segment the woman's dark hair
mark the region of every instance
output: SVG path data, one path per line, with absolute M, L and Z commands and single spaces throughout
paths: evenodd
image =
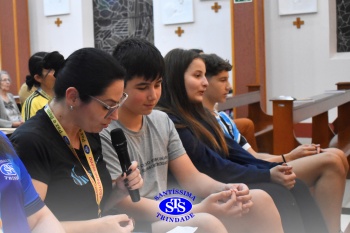
M 60 67 L 62 62 L 64 62 L 64 57 L 56 51 L 50 53 L 44 52 L 38 52 L 31 56 L 28 63 L 29 73 L 31 74 L 26 76 L 26 83 L 28 87 L 28 90 L 31 90 L 33 86 L 38 87 L 40 87 L 41 84 L 33 77 L 36 75 L 43 77 L 43 69 L 46 69 L 51 70 L 49 69 L 55 70 L 59 67 Z
M 232 70 L 232 66 L 228 61 L 223 59 L 217 55 L 215 54 L 202 54 L 201 56 L 203 59 L 205 63 L 206 67 L 206 77 L 209 78 L 218 74 L 223 71 L 230 71 Z
M 126 69 L 127 73 L 125 80 L 125 85 L 129 81 L 136 76 L 143 77 L 147 81 L 153 81 L 160 77 L 163 77 L 164 73 L 164 61 L 163 57 L 157 48 L 152 44 L 145 39 L 133 38 L 128 38 L 117 45 L 113 52 L 113 57 Z
M 159 109 L 176 116 L 180 119 L 182 123 L 174 125 L 178 128 L 188 127 L 194 134 L 198 138 L 204 143 L 215 150 L 224 153 L 226 156 L 228 153 L 228 148 L 221 129 L 216 119 L 212 116 L 210 112 L 203 107 L 202 103 L 192 103 L 189 101 L 185 86 L 184 74 L 194 59 L 202 59 L 199 54 L 191 50 L 173 49 L 165 57 L 165 72 L 162 85 L 162 92 L 160 100 L 158 104 Z M 215 136 L 201 124 L 202 121 L 207 123 L 213 130 L 215 134 Z
M 106 52 L 95 48 L 82 48 L 72 53 L 65 61 L 61 63 L 61 66 L 55 69 L 55 74 L 56 80 L 54 88 L 55 95 L 57 100 L 64 99 L 66 91 L 69 87 L 74 87 L 78 90 L 80 99 L 86 103 L 92 99 L 88 96 L 96 96 L 101 95 L 112 82 L 116 80 L 124 80 L 125 74 L 124 68 L 118 63 L 116 59 Z

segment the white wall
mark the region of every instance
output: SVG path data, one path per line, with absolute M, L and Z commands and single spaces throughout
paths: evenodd
M 94 47 L 93 20 L 93 5 L 91 0 L 70 0 L 70 14 L 55 16 L 44 16 L 43 0 L 28 0 L 30 24 L 30 38 L 31 54 L 40 51 L 44 51 L 49 52 L 54 51 L 58 51 L 66 57 L 76 50 L 85 47 Z M 57 17 L 59 17 L 63 23 L 58 28 L 55 22 Z
M 217 14 L 211 8 L 215 1 L 207 1 L 193 0 L 194 18 L 194 23 L 181 24 L 177 25 L 163 25 L 161 18 L 161 0 L 154 0 L 153 6 L 154 12 L 154 22 L 155 44 L 162 53 L 164 55 L 173 48 L 180 47 L 185 49 L 196 48 L 200 48 L 209 53 L 216 53 L 226 59 L 232 60 L 230 5 L 230 1 L 226 0 L 218 1 L 221 8 Z M 43 4 L 43 0 L 29 0 L 30 34 L 32 54 L 39 51 L 52 51 L 57 50 L 66 57 L 77 49 L 84 47 L 94 47 L 93 20 L 93 6 L 91 0 L 70 0 L 70 15 L 51 16 L 49 17 L 44 16 Z M 185 32 L 180 38 L 174 32 L 178 26 L 182 27 Z M 58 16 L 64 22 L 58 27 L 54 22 Z
M 326 90 L 336 90 L 335 83 L 343 81 L 350 81 L 350 54 L 346 53 L 336 54 L 336 23 L 335 0 L 318 0 L 318 13 L 281 16 L 278 13 L 278 0 L 265 0 L 265 25 L 266 47 L 266 74 L 268 99 L 281 95 L 290 95 L 297 98 L 307 97 L 322 93 Z M 297 17 L 299 17 L 305 22 L 299 30 L 293 24 Z M 269 111 L 271 111 L 271 103 L 268 103 Z
M 343 81 L 350 81 L 350 53 L 336 54 L 336 16 L 334 0 L 319 0 L 317 13 L 282 16 L 278 15 L 278 0 L 265 0 L 266 73 L 267 89 L 267 100 L 280 95 L 290 95 L 297 98 L 303 98 L 322 93 L 326 90 L 336 89 L 335 83 Z M 206 1 L 194 0 L 194 23 L 175 25 L 163 25 L 161 18 L 161 0 L 154 0 L 155 44 L 164 55 L 174 47 L 189 48 L 201 48 L 207 53 L 213 52 L 232 61 L 231 44 L 230 1 L 217 1 L 223 7 L 217 14 L 210 10 L 215 1 Z M 298 30 L 293 24 L 298 16 L 306 23 Z M 186 31 L 180 38 L 174 32 L 179 25 Z M 268 113 L 272 113 L 272 105 L 268 100 Z M 332 111 L 331 118 L 334 118 L 335 111 Z
M 193 0 L 194 22 L 192 23 L 168 25 L 164 25 L 162 22 L 161 5 L 161 0 L 154 0 L 153 2 L 155 43 L 156 47 L 162 52 L 163 56 L 172 49 L 177 48 L 189 49 L 194 48 L 198 48 L 202 49 L 207 53 L 215 53 L 224 58 L 232 61 L 231 29 L 230 2 L 229 0 L 217 1 L 222 8 L 216 14 L 210 7 L 214 5 L 214 1 L 207 1 Z M 175 32 L 175 31 L 179 25 L 185 31 L 180 38 Z
M 318 0 L 318 13 L 282 16 L 278 15 L 278 0 L 265 0 L 265 23 L 267 100 L 280 95 L 289 95 L 299 98 L 307 97 L 321 93 L 325 90 L 336 89 L 335 82 L 350 81 L 350 53 L 337 54 L 335 33 L 336 29 L 335 18 L 335 0 Z M 222 7 L 217 14 L 211 8 L 215 1 L 193 0 L 194 18 L 194 23 L 163 25 L 161 17 L 161 0 L 153 0 L 155 44 L 164 56 L 171 49 L 178 47 L 186 49 L 195 48 L 200 48 L 209 53 L 216 53 L 226 59 L 232 60 L 230 5 L 230 0 L 217 1 Z M 45 17 L 43 11 L 43 0 L 29 0 L 29 7 L 31 38 L 31 52 L 59 50 L 65 57 L 80 47 L 94 47 L 92 0 L 70 0 L 71 11 L 70 15 L 63 15 L 59 16 L 63 22 L 59 28 L 54 23 L 56 16 Z M 299 30 L 292 24 L 297 16 L 306 22 Z M 185 32 L 180 38 L 174 32 L 180 25 Z M 268 112 L 271 113 L 271 104 L 268 100 Z

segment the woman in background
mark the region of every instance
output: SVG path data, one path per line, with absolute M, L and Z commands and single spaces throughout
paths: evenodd
M 15 100 L 12 94 L 9 92 L 11 84 L 11 79 L 9 75 L 6 71 L 0 71 L 0 127 L 5 128 L 16 128 L 23 124 L 22 118 L 19 110 Z

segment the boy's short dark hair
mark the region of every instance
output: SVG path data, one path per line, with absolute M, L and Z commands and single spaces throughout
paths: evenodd
M 158 49 L 152 44 L 144 39 L 134 38 L 130 38 L 124 40 L 117 45 L 112 54 L 117 60 L 126 70 L 127 74 L 125 80 L 125 85 L 130 80 L 136 76 L 144 77 L 145 80 L 149 80 L 153 81 L 164 76 L 164 61 L 163 57 Z
M 200 49 L 192 48 L 194 49 L 190 49 L 190 50 L 199 54 L 203 54 L 205 52 L 201 49 Z
M 215 54 L 201 54 L 201 56 L 203 59 L 205 63 L 206 67 L 206 77 L 209 78 L 218 74 L 223 71 L 230 71 L 232 70 L 232 66 L 228 61 L 223 59 L 217 55 Z

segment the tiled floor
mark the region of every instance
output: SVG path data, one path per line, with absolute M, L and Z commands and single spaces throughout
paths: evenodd
M 341 218 L 341 228 L 343 232 L 347 226 L 350 222 L 350 215 L 342 215 Z
M 350 181 L 348 178 L 346 185 L 343 201 L 343 208 L 350 208 Z M 341 218 L 341 225 L 343 231 L 350 222 L 350 214 L 343 214 Z

